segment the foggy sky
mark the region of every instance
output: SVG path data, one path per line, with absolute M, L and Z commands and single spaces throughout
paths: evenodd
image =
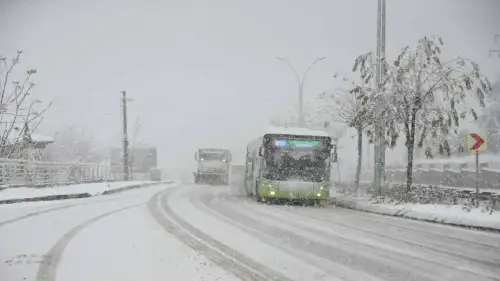
M 39 132 L 52 135 L 59 129 L 73 125 L 81 126 L 94 135 L 100 146 L 119 145 L 121 133 L 119 96 L 122 89 L 134 100 L 129 103 L 129 127 L 133 130 L 134 122 L 138 117 L 144 122 L 137 135 L 136 142 L 158 146 L 161 165 L 167 167 L 191 167 L 196 147 L 218 146 L 233 149 L 235 161 L 243 162 L 245 145 L 277 114 L 293 109 L 297 98 L 297 85 L 294 75 L 284 63 L 277 60 L 276 56 L 287 57 L 301 73 L 317 57 L 328 56 L 311 71 L 305 84 L 305 98 L 312 101 L 319 92 L 336 87 L 331 75 L 336 72 L 348 74 L 357 55 L 375 50 L 377 0 L 213 0 L 143 1 L 121 0 L 0 0 L 0 55 L 12 57 L 16 50 L 23 50 L 22 69 L 37 68 L 35 95 L 54 104 Z M 500 0 L 387 0 L 387 51 L 389 57 L 408 44 L 414 44 L 421 36 L 439 34 L 444 38 L 447 55 L 454 56 L 460 54 L 476 60 L 493 80 L 499 72 L 500 58 L 489 58 L 487 50 L 494 47 L 493 35 L 500 32 Z

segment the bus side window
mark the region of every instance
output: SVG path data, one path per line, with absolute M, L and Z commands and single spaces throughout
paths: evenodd
M 252 159 L 248 156 L 250 156 L 250 154 L 247 154 L 246 165 L 245 164 L 246 168 L 246 174 L 247 178 L 251 178 L 253 173 Z
M 258 159 L 256 156 L 255 152 L 253 153 L 252 168 L 252 178 L 257 169 L 258 165 L 255 165 L 258 163 L 255 163 L 259 160 Z

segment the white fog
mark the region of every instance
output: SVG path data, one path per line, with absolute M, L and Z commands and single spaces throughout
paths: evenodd
M 311 246 L 312 257 L 304 263 L 302 252 L 291 256 L 288 265 L 298 271 L 277 274 L 267 272 L 255 279 L 244 279 L 246 275 L 236 276 L 242 280 L 265 280 L 271 276 L 280 280 L 300 280 L 293 278 L 313 276 L 316 269 L 320 268 L 324 279 L 313 280 L 396 280 L 405 276 L 405 271 L 411 272 L 409 280 L 474 280 L 498 280 L 500 264 L 500 245 L 497 240 L 500 227 L 499 211 L 493 212 L 497 203 L 492 198 L 498 198 L 498 189 L 500 185 L 500 169 L 500 163 L 497 126 L 499 121 L 500 111 L 493 100 L 498 98 L 500 81 L 500 1 L 496 0 L 311 0 L 214 0 L 210 1 L 194 0 L 145 0 L 141 1 L 127 0 L 0 0 L 0 57 L 5 64 L 0 65 L 0 92 L 8 90 L 12 82 L 24 79 L 27 70 L 36 69 L 31 79 L 34 84 L 28 96 L 39 109 L 51 104 L 40 116 L 40 125 L 30 124 L 31 137 L 54 139 L 45 152 L 51 155 L 51 161 L 33 161 L 35 167 L 56 167 L 54 174 L 58 174 L 58 167 L 86 166 L 92 178 L 88 183 L 84 180 L 54 180 L 55 187 L 75 184 L 83 186 L 74 187 L 74 194 L 89 193 L 89 197 L 99 194 L 113 193 L 112 188 L 120 189 L 130 185 L 107 175 L 101 177 L 99 167 L 116 165 L 109 158 L 113 149 L 118 154 L 122 152 L 123 138 L 122 91 L 126 91 L 129 149 L 156 147 L 157 157 L 156 169 L 162 179 L 169 181 L 163 185 L 155 185 L 146 191 L 129 191 L 137 196 L 135 203 L 141 204 L 153 212 L 153 200 L 168 202 L 162 208 L 158 202 L 158 209 L 170 207 L 172 221 L 176 220 L 173 214 L 183 212 L 181 202 L 189 201 L 184 220 L 194 225 L 204 220 L 197 213 L 209 214 L 209 210 L 220 214 L 206 218 L 207 223 L 212 220 L 214 229 L 224 220 L 220 218 L 237 210 L 239 205 L 228 207 L 235 202 L 247 204 L 246 196 L 267 202 L 265 196 L 261 198 L 257 185 L 269 186 L 268 195 L 279 199 L 279 176 L 267 178 L 261 169 L 281 169 L 267 162 L 268 152 L 274 140 L 262 139 L 254 149 L 249 143 L 257 138 L 261 138 L 269 125 L 298 127 L 298 92 L 300 87 L 297 80 L 307 71 L 303 84 L 303 97 L 305 125 L 308 129 L 325 131 L 330 137 L 326 143 L 324 154 L 318 153 L 324 175 L 313 181 L 311 196 L 327 196 L 328 205 L 327 212 L 322 209 L 292 211 L 273 206 L 259 207 L 256 202 L 249 203 L 247 212 L 260 216 L 268 212 L 271 217 L 261 220 L 275 220 L 279 229 L 272 233 L 257 223 L 241 222 L 239 229 L 254 240 L 273 239 L 283 234 L 279 231 L 290 231 L 294 228 L 299 229 L 289 238 L 300 240 L 294 236 L 306 237 L 302 232 L 312 231 L 316 224 L 312 221 L 299 226 L 300 216 L 311 218 L 316 212 L 323 222 L 317 232 L 343 238 L 337 241 L 353 239 L 368 247 L 377 247 L 394 253 L 363 267 L 354 264 L 363 259 L 376 259 L 369 253 L 363 254 L 366 249 L 344 242 L 334 245 L 335 237 L 326 242 L 310 233 L 306 239 L 317 242 L 318 249 Z M 361 167 L 358 171 L 358 131 L 353 120 L 343 121 L 338 118 L 339 107 L 331 107 L 325 97 L 338 95 L 340 90 L 351 93 L 350 80 L 361 84 L 360 71 L 352 68 L 357 57 L 370 52 L 375 53 L 377 48 L 377 10 L 380 3 L 386 3 L 385 18 L 385 57 L 390 69 L 386 74 L 381 70 L 380 74 L 392 78 L 375 87 L 375 76 L 366 85 L 372 82 L 364 97 L 352 96 L 361 103 L 367 100 L 375 104 L 375 93 L 390 93 L 392 88 L 403 93 L 412 78 L 402 83 L 396 73 L 406 71 L 394 62 L 405 46 L 411 47 L 406 54 L 411 58 L 413 48 L 424 41 L 429 47 L 440 39 L 444 42 L 439 58 L 443 61 L 453 61 L 458 57 L 465 58 L 464 62 L 460 61 L 456 65 L 466 64 L 474 69 L 471 75 L 480 73 L 476 81 L 478 90 L 467 89 L 482 97 L 471 96 L 456 98 L 462 103 L 456 107 L 463 109 L 465 118 L 461 118 L 458 126 L 450 120 L 458 120 L 454 102 L 449 106 L 454 110 L 447 111 L 447 121 L 440 120 L 440 132 L 433 121 L 424 120 L 427 115 L 431 115 L 436 111 L 421 111 L 420 118 L 413 115 L 413 122 L 418 119 L 412 145 L 415 149 L 410 160 L 407 147 L 408 141 L 404 125 L 411 124 L 405 112 L 399 108 L 404 116 L 391 115 L 394 120 L 399 120 L 397 126 L 387 120 L 385 161 L 387 167 L 392 165 L 397 168 L 388 168 L 387 177 L 382 185 L 374 176 L 374 146 L 368 143 L 368 136 L 378 128 L 375 108 L 362 104 L 370 114 L 361 115 L 367 125 L 362 128 L 362 158 Z M 409 220 L 393 222 L 383 216 L 361 213 L 343 208 L 346 207 L 384 215 L 405 216 L 420 220 L 438 220 L 437 212 L 428 210 L 445 203 L 432 201 L 440 196 L 422 199 L 428 190 L 451 193 L 467 190 L 466 198 L 452 195 L 452 210 L 472 209 L 471 213 L 453 221 L 449 224 L 482 227 L 486 229 L 496 229 L 494 233 L 485 232 L 471 233 L 459 229 L 447 238 L 436 225 L 427 234 L 440 236 L 436 240 L 446 243 L 451 239 L 463 239 L 465 246 L 450 246 L 435 256 L 425 248 L 440 247 L 412 230 L 428 231 L 423 222 L 410 226 Z M 235 185 L 232 180 L 227 187 L 199 191 L 198 177 L 194 173 L 201 168 L 199 157 L 202 148 L 228 149 L 231 156 L 221 156 L 226 166 L 236 165 L 245 170 L 242 180 Z M 30 198 L 61 195 L 58 192 L 33 186 L 32 177 L 23 175 L 21 184 L 16 182 L 16 186 L 28 191 L 16 191 L 4 181 L 0 186 L 0 203 L 5 200 L 4 218 L 0 215 L 0 227 L 30 213 L 39 212 L 44 205 L 22 205 L 27 203 L 10 204 L 33 191 Z M 431 171 L 438 159 L 449 150 L 448 139 L 454 139 L 451 150 L 464 149 L 465 137 L 476 141 L 481 137 L 486 138 L 483 133 L 488 135 L 491 144 L 485 154 L 478 148 L 468 150 L 476 153 L 463 152 L 459 155 L 469 160 L 452 160 L 455 154 L 443 159 L 439 173 L 435 178 Z M 403 246 L 391 241 L 380 242 L 375 236 L 387 230 L 388 236 L 401 238 L 391 227 L 408 231 L 410 242 L 426 246 L 418 250 L 409 245 L 407 251 L 415 254 L 406 254 L 395 249 Z M 219 241 L 236 252 L 241 253 L 240 245 L 233 245 L 222 233 L 194 226 L 209 238 L 199 238 L 206 241 L 210 238 Z M 13 165 L 24 171 L 30 169 L 25 166 L 25 159 L 13 159 L 2 154 L 0 172 L 0 180 L 4 169 Z M 0 263 L 8 256 L 28 254 L 17 250 L 27 245 L 14 241 L 13 247 L 0 247 Z M 254 194 L 246 187 L 253 174 L 246 165 L 262 161 Z M 3 115 L 8 113 L 4 101 L 4 92 L 0 101 L 0 126 L 2 139 L 0 146 L 4 146 L 4 136 L 10 137 Z M 23 269 L 7 269 L 0 266 L 0 280 L 11 281 L 20 276 Z M 479 250 L 463 250 L 470 241 L 481 240 L 490 247 L 484 254 Z M 371 231 L 379 233 L 363 236 L 362 230 L 351 230 L 355 226 L 366 221 L 378 221 L 382 225 L 365 226 Z M 339 250 L 339 256 L 333 257 L 320 255 L 320 242 Z M 469 264 L 460 257 L 455 264 L 446 259 L 447 253 L 456 251 L 457 255 L 470 255 L 473 262 Z M 239 262 L 251 268 L 254 261 L 260 259 L 260 255 L 247 253 Z M 15 229 L 12 223 L 12 232 L 0 232 L 0 242 L 12 237 L 9 233 L 20 233 L 32 226 Z M 405 190 L 402 198 L 395 199 L 391 196 L 400 196 L 395 189 L 382 197 L 382 188 L 391 189 L 394 184 Z M 352 236 L 331 232 L 333 228 L 325 230 L 330 225 L 343 225 Z M 419 147 L 419 136 L 424 137 L 427 127 L 434 130 L 430 141 Z M 6 76 L 8 65 L 21 50 L 18 65 Z M 406 99 L 393 95 L 388 107 L 398 108 L 397 102 L 406 103 Z M 40 277 L 43 270 L 38 268 L 38 278 L 29 280 L 56 280 L 50 268 L 45 270 L 53 277 Z M 454 88 L 451 81 L 438 90 L 446 94 L 461 87 Z M 448 266 L 445 271 L 418 259 L 434 259 L 434 263 Z M 28 125 L 27 121 L 22 126 L 14 128 L 16 139 L 20 137 Z M 489 204 L 479 200 L 480 187 L 493 207 L 480 208 Z M 302 155 L 311 155 L 309 150 L 300 150 L 294 153 L 297 163 Z M 125 280 L 140 280 L 135 278 L 160 278 L 156 276 L 140 274 Z M 374 211 L 372 204 L 380 204 L 387 207 L 389 211 Z M 407 104 L 409 110 L 415 107 L 416 113 L 420 99 L 413 97 L 415 102 Z M 213 197 L 215 202 L 227 202 L 217 209 L 208 203 Z M 392 265 L 387 271 L 394 270 L 394 275 L 378 272 L 388 264 Z M 466 177 L 463 171 L 451 171 L 457 164 L 462 169 L 471 168 Z M 159 187 L 167 189 L 167 195 L 156 196 L 152 191 L 161 191 Z M 68 271 L 62 270 L 57 280 L 67 280 Z M 61 233 L 56 234 L 58 240 L 68 230 L 61 222 Z M 346 256 L 353 257 L 352 264 L 347 264 L 342 251 L 347 252 Z M 144 185 L 143 179 L 135 177 L 133 185 Z M 428 157 L 426 146 L 432 146 L 434 157 Z M 244 194 L 245 190 L 246 194 L 231 200 L 233 192 Z M 247 158 L 247 146 L 256 158 Z M 221 280 L 234 280 L 220 272 Z M 354 207 L 360 202 L 365 202 L 365 209 Z M 480 165 L 482 174 L 488 180 L 479 181 Z M 487 213 L 493 214 L 482 221 L 478 218 Z M 288 216 L 280 211 L 292 212 L 295 219 Z M 441 62 L 435 62 L 436 69 L 442 70 Z M 280 255 L 272 251 L 266 259 Z M 44 255 L 49 250 L 44 248 L 37 254 Z M 156 241 L 143 249 L 155 248 Z M 417 184 L 416 191 L 410 192 L 413 184 Z M 395 138 L 394 147 L 390 147 L 391 138 Z M 492 91 L 488 90 L 489 82 L 494 85 Z M 476 114 L 480 116 L 479 121 L 472 120 Z M 27 176 L 31 185 L 23 184 Z M 465 264 L 470 265 L 470 270 L 463 270 Z M 426 266 L 430 267 L 429 272 L 422 272 Z M 224 247 L 211 245 L 221 251 Z M 383 70 L 382 62 L 375 61 Z M 338 213 L 346 215 L 335 219 Z M 163 280 L 181 280 L 167 277 Z M 479 64 L 480 72 L 473 67 Z M 190 244 L 183 240 L 183 247 Z M 121 175 L 126 179 L 128 171 Z M 342 199 L 349 203 L 337 203 Z M 140 215 L 136 214 L 136 220 L 140 221 Z M 226 268 L 215 262 L 218 268 Z M 237 222 L 230 225 L 236 229 Z M 92 185 L 87 190 L 84 184 Z M 280 151 L 277 144 L 273 149 Z M 484 101 L 486 109 L 480 106 Z M 108 196 L 122 196 L 117 193 Z M 193 232 L 186 226 L 186 232 Z M 415 61 L 420 57 L 415 53 Z M 254 235 L 252 231 L 263 233 Z M 208 260 L 214 261 L 204 253 Z M 115 167 L 122 173 L 121 167 Z M 2 274 L 10 278 L 3 279 Z M 407 78 L 412 75 L 409 70 Z M 253 262 L 243 261 L 247 258 Z M 459 200 L 470 200 L 465 203 Z M 457 138 L 460 145 L 455 144 Z M 425 173 L 418 169 L 426 169 Z M 43 187 L 52 188 L 48 184 Z M 398 255 L 405 256 L 401 260 Z M 448 126 L 442 125 L 448 121 Z M 439 218 L 443 222 L 448 220 Z

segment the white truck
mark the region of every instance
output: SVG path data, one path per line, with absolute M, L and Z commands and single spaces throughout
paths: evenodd
M 149 180 L 154 181 L 161 181 L 162 179 L 162 170 L 159 168 L 151 168 L 148 173 L 148 176 Z
M 227 185 L 229 182 L 229 178 L 231 163 L 231 152 L 227 149 L 205 148 L 201 149 L 198 149 L 195 154 L 195 159 L 197 162 L 197 171 L 193 173 L 194 177 L 194 181 L 196 184 L 201 183 L 221 183 Z

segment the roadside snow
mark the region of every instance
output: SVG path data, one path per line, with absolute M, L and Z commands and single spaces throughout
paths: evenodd
M 421 220 L 430 221 L 463 226 L 489 228 L 500 230 L 500 212 L 494 212 L 491 214 L 480 209 L 472 209 L 468 212 L 460 205 L 415 204 L 398 204 L 398 205 L 383 203 L 371 203 L 369 197 L 356 197 L 335 193 L 331 195 L 333 203 L 345 207 L 380 214 L 405 217 Z
M 423 204 L 403 204 L 401 205 L 390 205 L 386 206 L 403 211 L 405 216 L 418 219 L 437 221 L 445 223 L 462 225 L 500 229 L 500 212 L 494 212 L 491 214 L 481 209 L 472 209 L 469 211 L 465 211 L 461 205 L 445 205 Z
M 475 163 L 475 155 L 471 155 L 462 157 L 438 158 L 428 159 L 423 158 L 415 159 L 413 163 L 415 164 L 454 164 L 471 163 Z M 480 163 L 500 163 L 500 157 L 496 155 L 492 154 L 480 154 Z M 394 159 L 390 159 L 387 163 L 389 165 L 398 165 L 405 166 L 407 162 L 401 161 L 395 161 Z
M 20 187 L 18 188 L 8 188 L 0 191 L 0 200 L 5 200 L 27 198 L 31 198 L 60 195 L 68 195 L 84 193 L 88 193 L 93 196 L 101 194 L 106 191 L 125 187 L 135 185 L 150 183 L 153 181 L 126 181 L 122 182 L 108 182 L 81 184 L 55 187 L 35 188 Z

